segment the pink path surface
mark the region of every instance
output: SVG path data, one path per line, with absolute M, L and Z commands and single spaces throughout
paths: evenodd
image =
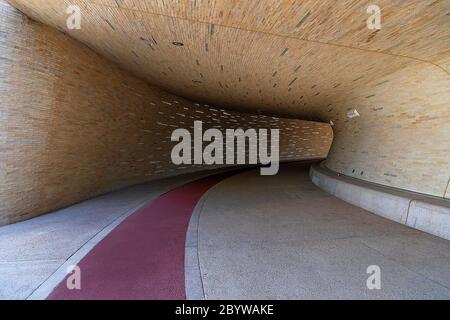
M 214 175 L 191 182 L 165 193 L 127 218 L 94 247 L 78 264 L 81 271 L 81 290 L 68 290 L 66 284 L 67 277 L 54 289 L 47 299 L 185 299 L 185 286 L 184 265 L 186 233 L 191 215 L 198 201 L 207 190 L 220 181 L 236 173 L 235 171 Z

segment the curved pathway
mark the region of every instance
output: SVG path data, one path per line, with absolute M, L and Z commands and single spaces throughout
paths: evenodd
M 67 276 L 53 291 L 47 299 L 185 299 L 184 274 L 184 253 L 186 232 L 193 209 L 204 192 L 221 180 L 233 174 L 234 171 L 211 176 L 197 180 L 176 188 L 160 196 L 134 213 L 126 219 L 112 231 L 89 252 L 77 265 L 80 270 L 81 289 L 67 289 Z
M 187 297 L 199 297 L 199 292 L 207 299 L 413 299 L 450 298 L 450 242 L 381 217 L 347 203 L 330 195 L 313 185 L 308 176 L 308 166 L 295 164 L 284 165 L 276 176 L 260 176 L 258 170 L 251 170 L 229 178 L 211 188 L 205 196 L 197 219 L 191 224 L 189 238 L 197 237 L 197 248 L 186 247 L 186 256 L 196 251 L 200 282 L 192 271 L 196 259 L 191 259 L 191 265 L 186 267 Z M 380 268 L 381 289 L 371 289 L 367 288 L 368 267 L 376 265 Z
M 75 265 L 112 230 L 125 219 L 145 204 L 155 199 L 162 194 L 186 183 L 229 169 L 206 171 L 171 177 L 117 190 L 32 219 L 0 227 L 0 299 L 31 299 L 38 300 L 45 299 L 56 285 L 66 276 L 67 266 Z
M 13 225 L 0 228 L 0 266 L 8 272 L 1 279 L 18 279 L 0 287 L 0 297 L 9 298 L 20 292 L 28 292 L 17 287 L 23 282 L 36 288 L 26 296 L 35 299 L 204 299 L 381 299 L 450 298 L 450 242 L 377 216 L 325 193 L 312 184 L 308 175 L 308 163 L 292 163 L 281 166 L 279 174 L 272 176 L 259 176 L 259 170 L 231 171 L 210 176 L 204 173 L 195 176 L 200 179 L 193 181 L 193 177 L 153 183 L 152 189 L 147 186 L 135 187 L 93 199 L 48 215 Z M 70 264 L 79 265 L 81 272 L 81 290 L 68 290 L 66 268 Z M 372 290 L 367 287 L 368 266 L 379 266 L 381 278 L 381 288 Z M 33 259 L 58 258 L 51 269 L 44 269 Z M 13 265 L 26 265 L 31 272 L 22 271 Z M 148 203 L 136 211 L 133 207 L 140 206 L 143 201 Z M 7 248 L 24 248 L 15 253 Z M 21 260 L 12 264 L 12 258 Z M 35 243 L 31 247 L 23 243 Z

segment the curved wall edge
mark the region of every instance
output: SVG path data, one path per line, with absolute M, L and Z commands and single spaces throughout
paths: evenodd
M 322 161 L 321 165 L 315 164 L 310 167 L 310 178 L 315 185 L 334 196 L 349 203 L 386 218 L 419 230 L 450 240 L 450 201 L 433 197 L 381 186 L 358 179 L 347 177 L 327 169 Z

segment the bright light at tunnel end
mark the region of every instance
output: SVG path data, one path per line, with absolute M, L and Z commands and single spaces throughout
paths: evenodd
M 234 129 L 225 129 L 223 134 L 219 129 L 213 128 L 209 128 L 203 132 L 203 125 L 202 121 L 194 121 L 193 134 L 187 129 L 183 128 L 175 129 L 171 135 L 171 141 L 179 141 L 171 150 L 171 160 L 174 165 L 186 165 L 199 164 L 206 165 L 225 164 L 230 165 L 239 164 L 260 165 L 267 166 L 260 168 L 260 175 L 274 175 L 278 173 L 279 167 L 279 129 L 267 129 L 263 128 L 255 129 L 251 128 L 244 131 L 242 128 Z M 203 142 L 210 142 L 203 150 Z M 269 145 L 269 135 L 270 137 L 270 154 L 268 153 Z

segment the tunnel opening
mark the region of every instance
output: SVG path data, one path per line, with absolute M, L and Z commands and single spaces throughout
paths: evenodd
M 407 5 L 383 2 L 383 19 L 382 29 L 368 27 L 368 4 L 364 1 L 323 1 L 319 7 L 311 0 L 301 6 L 292 0 L 275 7 L 266 1 L 238 1 L 230 7 L 219 2 L 160 5 L 158 1 L 96 2 L 77 0 L 69 8 L 65 1 L 0 0 L 0 240 L 0 260 L 22 264 L 16 252 L 45 258 L 35 276 L 19 281 L 11 268 L 0 281 L 0 297 L 72 298 L 125 297 L 112 288 L 107 292 L 98 288 L 110 285 L 132 286 L 132 298 L 267 297 L 334 298 L 342 294 L 349 297 L 448 297 L 446 270 L 450 235 L 450 102 L 448 1 L 425 2 L 416 0 Z M 414 271 L 378 295 L 361 284 L 371 258 L 393 273 L 403 268 Z M 88 291 L 67 292 L 65 268 L 69 261 L 92 270 Z M 139 277 L 116 277 L 114 267 L 99 277 L 102 261 L 112 260 L 125 270 L 131 260 L 135 273 L 162 287 L 159 293 L 135 282 Z M 418 252 L 430 251 L 429 279 L 420 278 L 424 286 L 417 293 L 414 280 L 422 257 Z M 347 293 L 339 284 L 331 288 L 321 281 L 337 274 L 343 274 L 352 289 Z M 340 257 L 353 261 L 350 267 L 358 283 L 337 267 L 345 263 Z M 150 251 L 162 259 L 160 264 L 150 257 L 137 258 Z M 284 295 L 267 274 L 287 287 Z M 232 261 L 240 261 L 251 271 L 247 272 Z M 397 258 L 404 251 L 410 260 Z M 232 280 L 221 284 L 221 276 Z M 302 280 L 301 287 L 292 275 Z M 215 263 L 226 265 L 222 271 Z

